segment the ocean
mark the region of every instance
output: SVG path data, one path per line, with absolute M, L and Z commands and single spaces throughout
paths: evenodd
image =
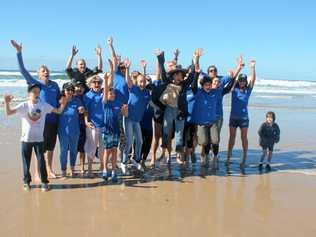
M 253 93 L 249 102 L 249 107 L 263 107 L 281 109 L 316 110 L 316 82 L 303 80 L 299 81 L 266 79 L 258 77 Z M 19 71 L 0 71 L 0 101 L 3 105 L 3 94 L 9 93 L 13 95 L 16 102 L 25 100 L 26 96 L 26 83 Z M 67 75 L 63 72 L 51 72 L 50 78 L 58 83 L 60 86 L 68 80 Z M 230 102 L 229 96 L 226 96 L 224 102 L 224 106 L 229 106 Z M 34 71 L 30 73 L 36 78 L 37 73 Z

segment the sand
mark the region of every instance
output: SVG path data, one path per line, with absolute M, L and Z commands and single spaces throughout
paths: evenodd
M 260 156 L 260 149 L 257 144 L 257 129 L 264 117 L 265 109 L 253 109 L 249 137 L 249 166 L 242 175 L 237 163 L 240 156 L 240 142 L 237 142 L 231 171 L 226 170 L 223 162 L 227 140 L 227 118 L 222 135 L 220 170 L 215 173 L 208 169 L 203 169 L 198 165 L 181 168 L 173 163 L 170 171 L 165 164 L 160 164 L 155 171 L 149 171 L 143 176 L 126 176 L 116 185 L 105 185 L 100 178 L 88 179 L 79 177 L 65 180 L 56 179 L 51 181 L 52 190 L 46 193 L 41 192 L 35 185 L 30 193 L 22 191 L 22 167 L 19 148 L 20 124 L 16 118 L 8 119 L 1 114 L 0 137 L 1 162 L 0 173 L 1 186 L 0 197 L 0 217 L 1 223 L 0 236 L 148 236 L 300 236 L 314 236 L 316 232 L 314 221 L 316 217 L 316 149 L 314 145 L 316 137 L 314 127 L 308 127 L 316 119 L 316 114 L 311 112 L 307 114 L 284 109 L 277 113 L 281 130 L 281 142 L 276 148 L 272 172 L 259 173 L 257 163 Z M 59 161 L 55 153 L 55 168 L 59 172 Z

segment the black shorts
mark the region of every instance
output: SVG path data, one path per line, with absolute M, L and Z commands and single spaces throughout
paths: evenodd
M 84 124 L 80 124 L 80 133 L 78 142 L 78 146 L 77 151 L 81 153 L 84 153 L 84 148 L 86 137 L 86 126 Z
M 55 147 L 56 143 L 57 136 L 58 124 L 56 123 L 47 123 L 46 121 L 44 129 L 44 142 L 43 144 L 44 148 L 44 152 L 49 151 L 53 151 Z
M 274 148 L 274 144 L 260 144 L 263 150 L 268 150 L 272 152 Z
M 196 135 L 196 125 L 188 122 L 185 125 L 184 132 L 184 136 L 185 146 L 190 149 L 194 147 L 194 142 Z
M 229 125 L 231 127 L 238 128 L 236 127 L 244 128 L 248 128 L 249 126 L 249 119 L 237 118 L 230 118 Z

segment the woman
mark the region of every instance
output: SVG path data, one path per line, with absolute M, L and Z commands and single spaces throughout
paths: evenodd
M 102 88 L 101 88 L 103 81 L 97 74 L 87 79 L 87 86 L 91 89 L 83 97 L 84 106 L 87 111 L 87 115 L 85 116 L 86 130 L 86 139 L 84 149 L 88 159 L 88 176 L 92 178 L 92 163 L 94 159 L 96 153 L 98 150 L 98 156 L 100 159 L 100 170 L 102 173 L 103 167 L 103 149 L 102 134 L 101 132 L 104 127 L 104 114 L 102 98 Z
M 235 144 L 236 132 L 237 128 L 239 127 L 241 131 L 241 136 L 243 151 L 243 157 L 239 167 L 244 168 L 246 163 L 248 147 L 248 140 L 247 136 L 249 124 L 248 107 L 248 102 L 254 86 L 255 85 L 256 77 L 255 67 L 256 61 L 252 59 L 249 64 L 250 68 L 250 80 L 248 83 L 247 75 L 243 74 L 240 74 L 232 90 L 231 109 L 229 126 L 230 128 L 230 132 L 226 165 L 229 165 L 232 154 L 232 150 Z
M 126 175 L 126 167 L 130 150 L 133 144 L 133 137 L 135 140 L 135 157 L 131 161 L 136 167 L 140 172 L 144 170 L 141 164 L 141 156 L 142 142 L 143 144 L 140 122 L 142 119 L 146 108 L 151 98 L 150 93 L 148 89 L 146 89 L 146 77 L 141 74 L 137 77 L 137 83 L 138 84 L 134 85 L 131 79 L 129 73 L 130 63 L 127 59 L 125 62 L 126 70 L 126 82 L 128 86 L 129 90 L 129 95 L 128 106 L 129 110 L 128 117 L 124 118 L 124 124 L 126 139 L 126 145 L 123 156 L 123 161 L 121 165 L 122 173 Z
M 60 114 L 59 121 L 58 132 L 58 136 L 60 144 L 60 160 L 62 175 L 62 177 L 66 177 L 68 150 L 70 154 L 70 165 L 71 167 L 70 176 L 74 176 L 74 170 L 76 162 L 78 144 L 80 132 L 80 125 L 79 114 L 84 114 L 84 108 L 82 102 L 78 97 L 74 96 L 74 92 L 75 88 L 74 88 L 73 84 L 68 82 L 63 85 L 62 94 L 65 96 L 67 103 L 62 114 Z

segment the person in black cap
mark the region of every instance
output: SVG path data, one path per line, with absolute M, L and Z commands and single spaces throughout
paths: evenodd
M 68 82 L 64 84 L 63 83 L 62 92 L 63 95 L 67 101 L 67 104 L 62 114 L 60 114 L 58 130 L 58 135 L 60 143 L 60 160 L 62 175 L 62 177 L 66 177 L 68 150 L 70 154 L 70 165 L 71 167 L 70 176 L 74 176 L 74 171 L 76 160 L 78 143 L 80 131 L 79 118 L 79 114 L 84 114 L 84 109 L 82 101 L 78 97 L 74 96 L 74 85 L 70 82 Z
M 172 129 L 175 122 L 175 135 L 176 143 L 177 161 L 179 164 L 183 164 L 183 136 L 184 124 L 187 114 L 187 108 L 186 93 L 188 88 L 193 81 L 195 72 L 194 68 L 189 72 L 178 65 L 167 73 L 164 66 L 165 60 L 163 51 L 157 50 L 156 54 L 161 68 L 162 84 L 159 88 L 156 88 L 153 92 L 153 102 L 158 106 L 164 111 L 163 127 L 162 146 L 164 152 L 167 148 L 172 135 Z
M 84 116 L 86 115 L 82 114 L 79 114 L 80 133 L 79 138 L 78 144 L 78 148 L 77 150 L 79 154 L 80 166 L 80 174 L 82 175 L 84 174 L 85 154 L 84 146 L 86 138 L 86 128 Z M 72 82 L 73 84 L 75 89 L 75 93 L 74 96 L 75 96 L 83 102 L 83 97 L 85 90 L 85 84 L 79 81 L 74 81 Z
M 226 165 L 229 166 L 233 148 L 235 143 L 236 133 L 237 128 L 239 127 L 241 131 L 241 136 L 243 151 L 243 156 L 242 160 L 240 164 L 241 169 L 245 168 L 247 156 L 248 148 L 248 129 L 249 125 L 248 104 L 249 99 L 256 81 L 256 76 L 255 67 L 256 63 L 254 59 L 249 62 L 250 72 L 250 79 L 248 83 L 248 77 L 244 74 L 240 74 L 237 81 L 234 86 L 232 90 L 231 109 L 229 125 L 230 129 L 230 135 L 229 139 L 227 156 Z

